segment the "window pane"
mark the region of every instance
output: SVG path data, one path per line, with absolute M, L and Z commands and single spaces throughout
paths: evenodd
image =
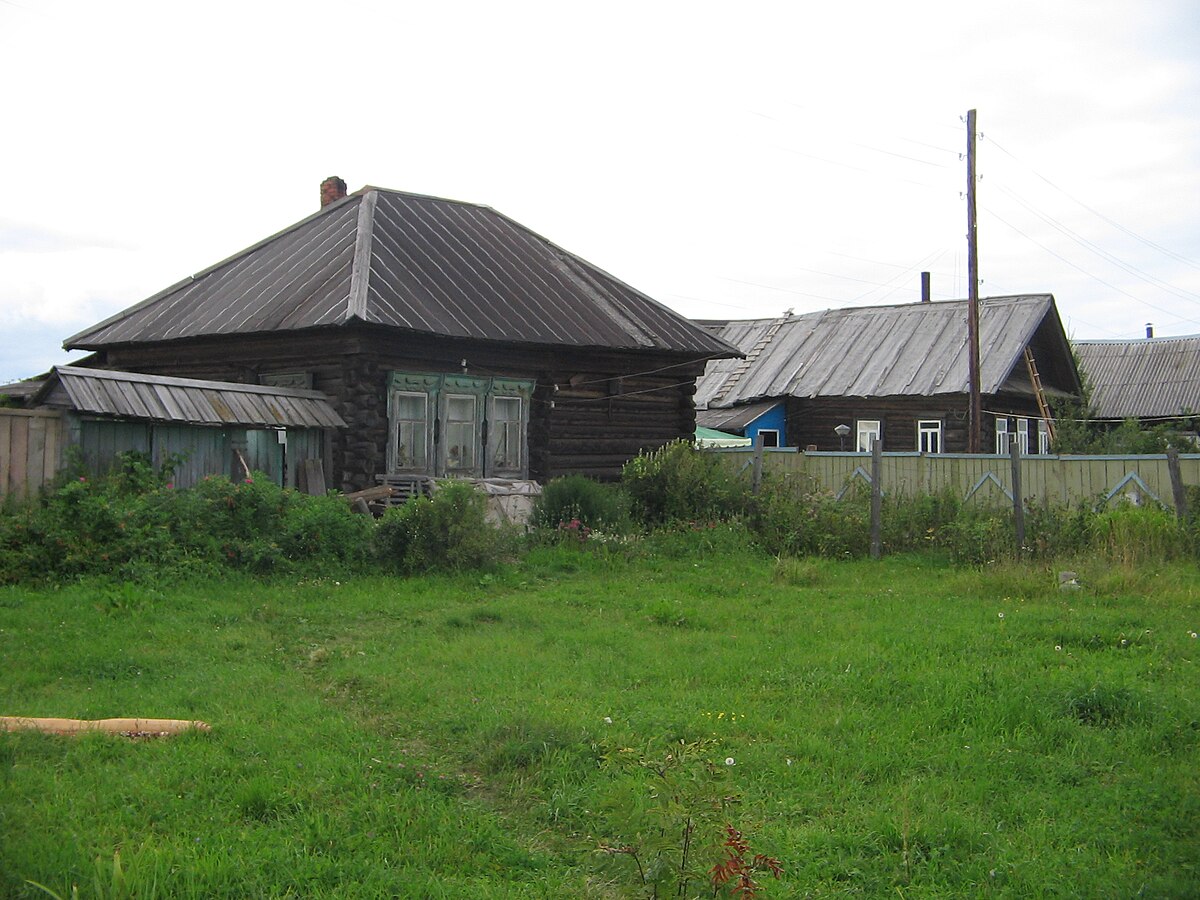
M 918 448 L 921 453 L 942 453 L 941 444 L 942 424 L 940 420 L 919 420 L 918 425 Z
M 475 468 L 475 418 L 476 398 L 472 396 L 451 395 L 447 399 L 447 418 L 446 429 L 447 451 L 447 468 L 457 470 Z
M 492 467 L 499 469 L 519 469 L 521 465 L 521 399 L 516 397 L 495 397 L 493 401 L 493 419 L 489 426 L 492 449 Z
M 881 430 L 879 420 L 859 420 L 857 423 L 857 450 L 860 452 L 870 452 L 871 448 L 872 442 L 880 440 Z
M 394 397 L 393 426 L 395 430 L 395 464 L 397 468 L 425 468 L 427 461 L 426 437 L 427 433 L 427 410 L 428 398 L 425 394 L 405 393 L 396 393 Z

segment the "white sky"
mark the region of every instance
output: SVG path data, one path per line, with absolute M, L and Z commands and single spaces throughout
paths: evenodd
M 692 318 L 742 318 L 919 299 L 919 271 L 932 270 L 934 300 L 966 296 L 965 113 L 977 108 L 981 295 L 1051 291 L 1072 338 L 1136 338 L 1151 321 L 1158 336 L 1200 333 L 1200 3 L 1095 0 L 917 3 L 483 2 L 203 3 L 0 0 L 0 80 L 4 125 L 0 153 L 0 381 L 29 376 L 76 357 L 60 350 L 64 338 L 316 211 L 321 179 L 340 174 L 353 190 L 368 184 L 488 204 Z

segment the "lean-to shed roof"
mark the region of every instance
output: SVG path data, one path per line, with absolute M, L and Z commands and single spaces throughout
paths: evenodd
M 1073 341 L 1081 369 L 1094 388 L 1092 407 L 1096 417 L 1109 419 L 1171 417 L 1200 411 L 1200 335 L 1129 340 Z
M 708 323 L 713 332 L 745 353 L 745 359 L 713 360 L 698 383 L 696 406 L 725 407 L 768 398 L 923 396 L 969 392 L 967 300 L 887 306 L 838 309 L 782 318 Z M 1057 360 L 1038 360 L 1045 391 L 1051 395 L 1078 391 L 1078 383 L 1052 295 L 1044 294 L 987 298 L 980 301 L 981 393 L 997 394 L 1015 373 L 1027 383 L 1022 352 L 1036 337 L 1053 350 Z M 1052 362 L 1060 383 L 1049 377 Z
M 340 427 L 346 425 L 324 395 L 316 391 L 223 382 L 216 382 L 96 369 L 60 366 L 55 368 L 39 394 L 38 400 L 45 405 L 70 408 L 77 412 L 94 415 L 183 424 L 321 428 Z
M 396 191 L 367 187 L 248 249 L 66 340 L 65 347 L 93 349 L 201 337 L 270 333 L 362 323 L 431 335 L 527 344 L 679 352 L 703 358 L 734 355 L 734 350 L 699 326 L 610 275 L 488 207 Z

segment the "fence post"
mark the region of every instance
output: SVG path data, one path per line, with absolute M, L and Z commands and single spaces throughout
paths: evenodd
M 881 507 L 882 491 L 881 486 L 882 464 L 882 443 L 877 437 L 872 439 L 871 446 L 872 457 L 871 468 L 871 513 L 870 536 L 870 554 L 872 559 L 879 559 L 881 554 Z
M 1025 546 L 1025 525 L 1023 505 L 1021 477 L 1021 459 L 1019 442 L 1013 437 L 1009 446 L 1012 471 L 1012 485 L 1014 520 L 1016 536 L 1016 545 L 1020 554 Z
M 1167 462 L 1177 519 L 1182 522 L 1187 516 L 1187 500 L 1180 467 L 1179 453 L 1176 448 L 1172 447 L 1167 450 Z
M 752 493 L 757 494 L 761 488 L 764 449 L 764 438 L 761 431 L 755 435 L 752 477 Z

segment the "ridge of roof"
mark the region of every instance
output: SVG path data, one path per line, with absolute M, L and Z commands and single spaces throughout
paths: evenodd
M 486 205 L 367 185 L 321 208 L 302 219 L 65 339 L 63 347 L 101 347 L 293 328 L 335 327 L 352 322 L 376 322 L 372 297 L 379 278 L 396 279 L 377 271 L 377 244 L 395 245 L 394 226 L 380 220 L 378 211 L 411 204 L 413 209 L 427 208 L 414 219 L 415 228 L 428 228 L 440 217 L 459 218 L 449 208 L 473 211 L 486 235 L 503 237 L 506 230 L 537 252 L 528 260 L 516 259 L 516 266 L 501 274 L 500 290 L 515 277 L 525 277 L 518 266 L 529 263 L 535 279 L 537 265 L 558 267 L 559 289 L 532 304 L 553 299 L 592 310 L 575 328 L 541 330 L 533 344 L 687 352 L 707 358 L 741 355 L 735 347 L 653 298 L 506 215 Z M 237 292 L 240 280 L 275 276 L 280 270 L 273 257 L 320 244 L 322 256 L 314 257 L 311 273 L 323 279 L 314 283 L 325 305 L 296 316 L 290 324 L 252 320 L 258 300 L 245 301 L 246 294 Z M 382 326 L 431 334 L 522 342 L 512 328 L 496 329 L 478 321 L 471 328 L 443 330 L 431 319 L 425 328 L 404 317 L 417 309 L 409 305 Z M 199 297 L 204 313 L 186 313 L 181 305 Z M 442 268 L 440 259 L 421 259 L 427 275 Z M 233 323 L 215 324 L 231 309 L 246 317 Z M 341 211 L 326 228 L 312 223 Z M 277 251 L 268 246 L 291 235 L 297 235 Z M 223 297 L 221 308 L 211 304 L 212 297 Z M 283 286 L 275 286 L 276 296 L 283 299 Z M 345 214 L 358 204 L 357 217 Z M 466 302 L 479 304 L 479 296 Z
M 1149 345 L 1175 341 L 1200 341 L 1200 334 L 1191 334 L 1189 335 L 1159 336 L 1148 338 L 1144 337 L 1134 338 L 1100 339 L 1071 339 L 1070 344 L 1075 345 L 1124 345 L 1128 346 Z

